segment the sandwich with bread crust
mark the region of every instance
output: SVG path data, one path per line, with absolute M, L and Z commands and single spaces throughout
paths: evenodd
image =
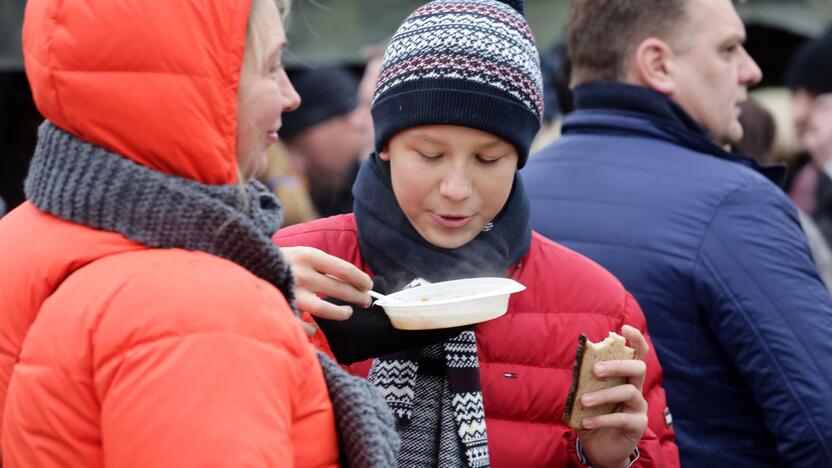
M 592 407 L 584 407 L 580 398 L 585 394 L 624 384 L 626 383 L 626 377 L 597 378 L 592 371 L 594 364 L 601 361 L 633 359 L 635 352 L 633 348 L 626 346 L 626 338 L 611 331 L 608 337 L 599 343 L 590 342 L 584 334 L 580 335 L 573 372 L 572 385 L 568 395 L 563 417 L 565 423 L 576 430 L 583 429 L 583 419 L 611 413 L 615 411 L 617 404 L 613 403 Z

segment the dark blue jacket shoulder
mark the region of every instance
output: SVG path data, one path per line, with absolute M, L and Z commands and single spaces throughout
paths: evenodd
M 532 228 L 592 258 L 617 276 L 642 306 L 665 373 L 665 384 L 684 466 L 832 466 L 832 303 L 816 272 L 794 207 L 775 183 L 783 173 L 725 153 L 671 104 L 660 103 L 665 109 L 643 108 L 643 104 L 582 107 L 577 99 L 579 110 L 565 119 L 563 137 L 530 159 L 522 174 L 532 202 Z

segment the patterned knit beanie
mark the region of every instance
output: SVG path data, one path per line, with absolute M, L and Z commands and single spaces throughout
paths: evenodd
M 445 124 L 474 128 L 500 137 L 516 147 L 519 157 L 519 168 L 525 164 L 532 141 L 539 129 L 543 112 L 542 83 L 539 57 L 532 32 L 523 15 L 523 1 L 471 0 L 435 0 L 414 11 L 397 30 L 387 47 L 372 103 L 376 150 L 381 150 L 393 135 L 400 131 L 420 125 Z

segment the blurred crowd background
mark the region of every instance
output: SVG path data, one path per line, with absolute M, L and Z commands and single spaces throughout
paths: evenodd
M 373 132 L 369 110 L 370 101 L 386 41 L 403 18 L 423 1 L 419 0 L 296 0 L 288 32 L 290 48 L 285 60 L 292 80 L 303 100 L 299 110 L 285 115 L 280 144 L 271 149 L 269 168 L 263 179 L 285 203 L 286 225 L 352 210 L 350 189 L 360 162 L 372 150 Z M 809 160 L 796 139 L 788 89 L 783 86 L 787 66 L 794 52 L 803 41 L 820 35 L 832 19 L 832 0 L 747 0 L 736 5 L 746 24 L 748 35 L 747 50 L 760 66 L 765 78 L 752 92 L 743 115 L 747 135 L 737 150 L 765 161 L 787 163 L 792 176 L 788 189 L 799 208 L 812 212 L 806 186 L 812 186 L 812 171 L 805 170 Z M 0 196 L 9 210 L 24 200 L 22 184 L 36 142 L 36 129 L 42 119 L 33 105 L 23 68 L 20 33 L 25 0 L 0 0 L 0 177 Z M 569 0 L 526 0 L 527 16 L 537 38 L 544 71 L 546 121 L 532 150 L 538 149 L 559 135 L 558 119 L 570 110 L 568 67 L 562 43 Z

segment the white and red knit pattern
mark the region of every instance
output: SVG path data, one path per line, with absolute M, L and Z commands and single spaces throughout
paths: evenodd
M 495 93 L 523 105 L 540 119 L 543 112 L 542 85 L 538 54 L 531 30 L 522 15 L 510 6 L 495 0 L 436 0 L 413 12 L 403 23 L 392 38 L 385 55 L 373 102 L 383 99 L 387 93 L 395 93 L 398 86 L 416 81 L 457 79 L 469 82 L 474 87 L 485 87 Z
M 379 95 L 383 94 L 385 90 L 407 81 L 419 79 L 436 79 L 451 78 L 468 80 L 497 88 L 515 97 L 540 116 L 543 112 L 542 96 L 536 90 L 536 83 L 532 82 L 529 77 L 512 68 L 495 62 L 483 60 L 477 57 L 442 55 L 422 55 L 405 60 L 384 71 L 379 78 L 377 90 Z
M 456 2 L 434 2 L 416 10 L 409 18 L 413 20 L 423 16 L 436 16 L 454 13 L 476 14 L 506 23 L 510 27 L 523 33 L 530 41 L 534 42 L 534 38 L 531 30 L 526 21 L 518 18 L 517 12 L 501 3 L 496 8 L 493 4 L 482 2 L 474 2 L 470 1 L 466 2 L 454 1 Z

